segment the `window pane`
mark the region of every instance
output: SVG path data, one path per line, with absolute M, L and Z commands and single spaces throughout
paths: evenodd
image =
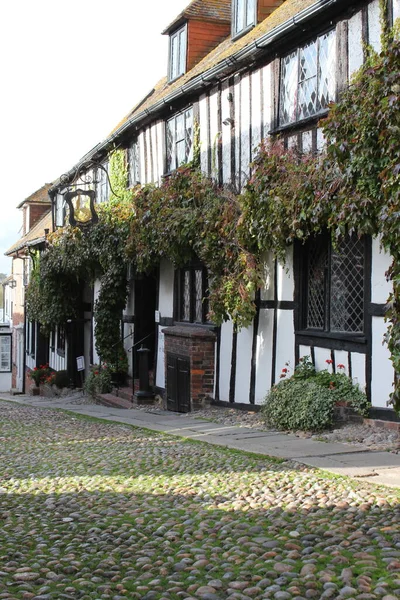
M 336 70 L 336 34 L 334 30 L 319 38 L 319 57 L 318 80 L 318 102 L 317 111 L 326 108 L 330 102 L 334 101 L 336 97 L 336 80 L 335 76 Z
M 254 0 L 247 0 L 246 15 L 246 26 L 251 26 L 254 22 Z
M 235 19 L 235 32 L 237 33 L 243 30 L 245 26 L 244 22 L 245 6 L 245 0 L 235 0 L 236 4 Z
M 178 37 L 176 33 L 175 35 L 171 37 L 171 41 L 170 64 L 170 79 L 173 79 L 177 77 L 178 54 Z
M 179 69 L 177 75 L 180 75 L 186 72 L 186 28 L 184 28 L 179 34 Z
M 298 119 L 304 119 L 316 113 L 317 109 L 317 41 L 310 43 L 300 50 L 299 59 L 300 63 L 299 82 L 298 113 Z
M 176 116 L 176 136 L 177 142 L 183 140 L 185 135 L 184 130 L 184 125 L 185 121 L 183 113 Z
M 346 236 L 338 245 L 337 249 L 332 249 L 331 272 L 331 306 L 330 327 L 331 331 L 340 332 L 359 333 L 363 332 L 364 314 L 364 242 L 355 236 Z
M 203 273 L 201 269 L 195 269 L 195 308 L 194 321 L 200 324 L 203 320 Z
M 7 371 L 11 370 L 11 336 L 0 336 L 0 371 Z
M 183 274 L 183 278 L 182 303 L 182 320 L 186 321 L 190 321 L 190 293 L 191 289 L 190 282 L 190 270 L 185 270 Z
M 281 64 L 281 80 L 280 103 L 280 124 L 283 125 L 290 123 L 296 120 L 297 91 L 298 81 L 298 56 L 296 51 L 282 59 Z
M 193 142 L 193 120 L 192 109 L 185 112 L 185 162 L 189 162 L 192 158 Z
M 167 172 L 169 172 L 175 168 L 174 151 L 174 139 L 175 123 L 175 119 L 171 119 L 173 120 L 168 121 L 166 125 L 166 152 L 167 168 Z
M 307 317 L 306 328 L 324 330 L 325 326 L 326 302 L 326 284 L 328 264 L 328 246 L 325 238 L 321 236 L 314 240 L 310 240 L 308 252 L 308 270 L 307 274 L 308 288 Z

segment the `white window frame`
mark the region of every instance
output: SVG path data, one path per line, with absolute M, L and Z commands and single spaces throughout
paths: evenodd
M 169 65 L 168 78 L 169 82 L 173 81 L 182 75 L 186 72 L 187 58 L 187 24 L 186 24 L 170 34 L 169 53 Z
M 193 156 L 194 126 L 193 106 L 189 106 L 166 121 L 165 125 L 166 127 L 165 133 L 166 141 L 166 173 L 170 173 L 182 165 L 186 164 L 192 160 Z M 178 163 L 178 153 L 177 148 L 179 143 L 185 143 L 186 139 L 187 125 L 187 113 L 191 112 L 191 144 L 189 153 L 187 154 L 185 148 L 185 155 L 184 159 Z M 172 124 L 174 129 L 170 129 L 173 137 L 173 150 L 170 165 L 168 161 L 168 131 Z M 177 125 L 178 118 L 183 116 L 184 122 L 183 132 L 184 136 L 178 138 Z
M 5 372 L 11 372 L 12 368 L 12 343 L 11 334 L 0 334 L 0 372 L 4 373 Z
M 232 37 L 234 38 L 243 34 L 256 25 L 256 18 L 257 0 L 233 0 L 232 5 Z

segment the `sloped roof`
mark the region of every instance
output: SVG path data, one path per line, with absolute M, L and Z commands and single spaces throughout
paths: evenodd
M 168 26 L 161 34 L 168 34 L 178 23 L 184 19 L 192 19 L 230 23 L 231 19 L 231 0 L 193 0 Z
M 33 203 L 51 203 L 48 195 L 48 191 L 52 184 L 50 183 L 46 183 L 32 194 L 21 202 L 16 208 L 21 208 L 26 202 Z
M 115 132 L 124 124 L 138 113 L 149 109 L 155 104 L 175 91 L 180 89 L 192 79 L 204 73 L 224 60 L 234 56 L 237 52 L 252 44 L 264 35 L 270 32 L 282 25 L 287 21 L 293 18 L 301 11 L 315 4 L 320 4 L 315 0 L 287 0 L 269 16 L 251 30 L 250 32 L 238 39 L 233 40 L 230 36 L 221 43 L 188 72 L 170 84 L 165 76 L 156 84 L 152 92 L 147 96 L 145 100 L 138 103 L 126 117 L 120 121 L 110 135 Z
M 30 230 L 26 235 L 21 238 L 15 243 L 4 253 L 6 256 L 10 256 L 22 249 L 22 248 L 36 245 L 44 241 L 45 237 L 45 231 L 46 229 L 50 231 L 52 230 L 52 219 L 51 208 Z

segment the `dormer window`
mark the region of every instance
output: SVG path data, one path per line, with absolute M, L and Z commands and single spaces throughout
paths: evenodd
M 170 35 L 169 67 L 169 82 L 174 80 L 186 72 L 187 41 L 187 26 L 185 25 Z
M 247 31 L 256 24 L 256 0 L 234 0 L 232 5 L 233 9 L 233 29 L 232 33 L 234 37 L 238 36 Z

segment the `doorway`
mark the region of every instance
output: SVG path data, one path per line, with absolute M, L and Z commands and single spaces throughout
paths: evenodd
M 139 375 L 139 356 L 137 352 L 142 345 L 150 350 L 148 357 L 149 363 L 149 370 L 152 371 L 154 367 L 155 353 L 155 315 L 157 296 L 157 288 L 156 273 L 144 276 L 135 280 L 134 287 L 134 313 L 135 317 L 134 332 L 134 341 L 135 345 L 134 356 L 134 375 L 136 379 Z

